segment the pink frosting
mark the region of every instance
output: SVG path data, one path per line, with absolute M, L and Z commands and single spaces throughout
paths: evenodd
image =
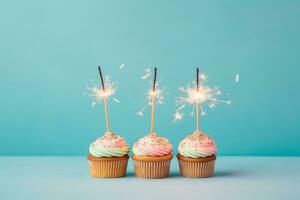
M 208 136 L 201 132 L 196 132 L 191 135 L 187 137 L 180 143 L 179 148 L 178 148 L 180 153 L 186 156 L 191 157 L 204 157 L 216 154 L 217 149 L 214 140 L 209 136 Z
M 156 156 L 161 156 L 168 155 L 172 153 L 172 146 L 168 141 L 166 138 L 162 137 L 157 134 L 153 133 L 150 133 L 135 143 L 133 149 L 133 153 L 137 155 Z
M 119 136 L 114 133 L 110 132 L 106 132 L 103 136 L 97 139 L 95 143 L 104 147 L 117 147 L 121 148 L 128 145 L 124 139 L 124 138 Z

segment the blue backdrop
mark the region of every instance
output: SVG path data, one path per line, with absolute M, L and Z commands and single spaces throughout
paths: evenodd
M 130 145 L 149 131 L 149 107 L 144 118 L 139 118 L 135 114 L 143 105 L 144 97 L 148 84 L 140 79 L 144 69 L 149 66 L 157 66 L 159 78 L 169 91 L 164 104 L 157 107 L 156 130 L 171 141 L 176 152 L 179 141 L 194 130 L 195 120 L 187 115 L 180 123 L 172 123 L 175 108 L 174 97 L 180 94 L 177 88 L 191 81 L 194 77 L 196 65 L 210 77 L 209 84 L 220 86 L 224 94 L 223 99 L 232 99 L 232 106 L 221 105 L 213 110 L 206 109 L 207 115 L 201 118 L 201 128 L 216 140 L 220 155 L 300 155 L 299 103 L 299 67 L 300 37 L 299 33 L 300 7 L 299 1 L 143 1 L 100 1 L 40 0 L 12 1 L 1 2 L 0 11 L 0 82 L 1 97 L 0 102 L 0 155 L 86 155 L 89 143 L 105 132 L 103 105 L 91 106 L 91 98 L 84 95 L 87 85 L 99 84 L 97 69 L 98 64 L 103 65 L 104 73 L 109 75 L 117 84 L 117 96 L 122 103 L 116 104 L 111 101 L 109 105 L 112 129 L 120 135 L 124 136 Z M 234 76 L 240 73 L 240 81 L 236 84 Z M 125 67 L 119 71 L 119 66 L 124 63 Z

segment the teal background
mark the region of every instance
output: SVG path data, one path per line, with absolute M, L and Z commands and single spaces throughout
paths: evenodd
M 175 151 L 180 140 L 194 130 L 195 119 L 188 117 L 176 124 L 172 123 L 174 110 L 174 97 L 180 94 L 177 88 L 193 80 L 196 65 L 210 76 L 210 85 L 219 85 L 224 93 L 230 92 L 230 96 L 223 95 L 224 99 L 230 98 L 234 103 L 230 106 L 221 105 L 213 110 L 206 109 L 207 115 L 201 119 L 201 127 L 217 141 L 219 155 L 283 155 L 300 156 L 299 95 L 299 74 L 300 30 L 299 26 L 300 12 L 300 1 L 124 1 L 84 1 L 58 0 L 40 1 L 36 0 L 20 1 L 11 0 L 0 2 L 0 144 L 0 155 L 85 155 L 91 142 L 104 132 L 104 117 L 102 104 L 91 108 L 92 99 L 84 95 L 87 85 L 99 84 L 97 70 L 97 64 L 103 65 L 104 71 L 118 84 L 117 97 L 121 100 L 121 104 L 109 103 L 112 129 L 126 138 L 130 145 L 149 131 L 149 108 L 144 119 L 133 114 L 142 107 L 144 95 L 148 85 L 139 78 L 147 66 L 157 66 L 159 78 L 169 91 L 164 105 L 157 106 L 156 121 L 156 131 L 169 139 L 174 146 Z M 234 81 L 236 72 L 240 74 L 240 83 Z M 118 68 L 122 63 L 127 64 L 121 72 Z

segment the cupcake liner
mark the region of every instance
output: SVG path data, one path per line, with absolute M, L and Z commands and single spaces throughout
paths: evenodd
M 215 164 L 216 156 L 210 156 L 206 158 L 188 158 L 179 154 L 177 155 L 180 171 L 181 176 L 193 178 L 205 178 L 212 177 L 214 173 L 214 168 Z
M 165 178 L 169 176 L 170 162 L 172 158 L 172 155 L 165 156 L 159 157 L 141 156 L 137 156 L 133 155 L 133 159 L 135 176 L 142 178 L 149 179 L 154 179 Z
M 97 158 L 90 155 L 88 157 L 90 169 L 90 175 L 97 178 L 111 178 L 124 177 L 126 174 L 128 159 L 129 159 L 128 155 L 121 157 L 102 158 Z

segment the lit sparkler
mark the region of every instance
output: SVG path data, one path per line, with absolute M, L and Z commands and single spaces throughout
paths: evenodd
M 160 95 L 160 91 L 158 90 L 156 90 L 156 85 L 157 73 L 157 69 L 155 66 L 154 70 L 154 74 L 153 85 L 152 89 L 148 94 L 149 98 L 151 95 L 151 104 L 152 108 L 151 113 L 151 126 L 150 133 L 154 133 L 154 116 L 155 106 L 155 102 L 156 96 L 159 96 Z
M 202 105 L 207 104 L 211 108 L 217 107 L 216 106 L 221 103 L 230 104 L 231 104 L 231 101 L 218 100 L 218 96 L 222 94 L 221 93 L 220 89 L 218 87 L 212 88 L 206 85 L 208 78 L 205 74 L 201 73 L 199 75 L 199 70 L 197 67 L 197 71 L 196 82 L 193 82 L 193 86 L 192 88 L 189 84 L 185 87 L 179 87 L 180 91 L 185 93 L 186 95 L 187 96 L 183 96 L 177 97 L 175 101 L 178 108 L 175 113 L 174 116 L 174 120 L 175 122 L 179 120 L 183 119 L 183 111 L 182 111 L 186 106 L 187 105 L 192 105 L 193 109 L 190 116 L 194 115 L 194 109 L 196 113 L 196 130 L 199 131 L 200 127 L 200 116 L 198 115 L 205 115 Z
M 95 87 L 90 87 L 88 86 L 87 88 L 90 92 L 91 93 L 87 95 L 90 96 L 95 97 L 95 101 L 92 102 L 92 106 L 97 105 L 95 104 L 100 103 L 105 100 L 104 99 L 104 98 L 108 98 L 113 95 L 114 95 L 116 88 L 113 82 L 112 83 L 107 75 L 105 78 L 105 80 L 103 80 L 103 84 L 105 85 L 105 89 L 104 91 L 103 87 L 99 88 Z M 101 82 L 102 84 L 102 81 Z
M 165 87 L 161 88 L 159 83 L 160 82 L 156 80 L 156 76 L 154 72 L 154 74 L 155 80 L 151 81 L 149 81 L 151 88 L 146 94 L 146 100 L 145 104 L 140 111 L 136 112 L 137 115 L 141 117 L 144 117 L 144 112 L 147 107 L 147 105 L 152 106 L 152 100 L 154 96 L 155 100 L 154 103 L 161 104 L 165 103 L 164 102 L 164 96 L 166 88 Z M 149 67 L 145 70 L 145 74 L 141 77 L 141 79 L 145 80 L 149 78 L 152 74 Z M 155 86 L 155 90 L 153 90 L 154 88 L 154 84 Z
M 104 81 L 100 65 L 98 68 L 101 81 L 101 88 L 93 87 L 87 87 L 88 90 L 90 90 L 90 92 L 89 96 L 95 97 L 95 101 L 92 102 L 92 106 L 96 105 L 95 104 L 103 102 L 104 106 L 105 115 L 106 123 L 106 130 L 109 131 L 110 131 L 109 119 L 108 110 L 108 98 L 113 95 L 114 95 L 116 88 L 113 82 L 111 82 L 108 76 L 106 76 Z M 114 101 L 118 103 L 119 103 L 119 100 L 115 98 L 113 98 Z
M 147 105 L 150 105 L 151 107 L 151 125 L 150 132 L 153 133 L 154 133 L 154 119 L 155 105 L 156 103 L 161 104 L 163 103 L 164 99 L 163 92 L 165 88 L 159 88 L 159 84 L 157 82 L 157 69 L 155 66 L 154 71 L 153 79 L 152 84 L 150 81 L 151 86 L 150 90 L 147 92 L 146 99 L 146 105 L 144 105 L 142 109 L 136 113 L 138 115 L 142 117 L 144 116 L 144 110 L 146 109 Z M 146 74 L 141 78 L 144 79 L 144 80 L 148 78 L 151 74 L 150 70 L 149 68 L 145 70 Z M 143 77 L 147 77 L 145 78 L 143 78 Z

